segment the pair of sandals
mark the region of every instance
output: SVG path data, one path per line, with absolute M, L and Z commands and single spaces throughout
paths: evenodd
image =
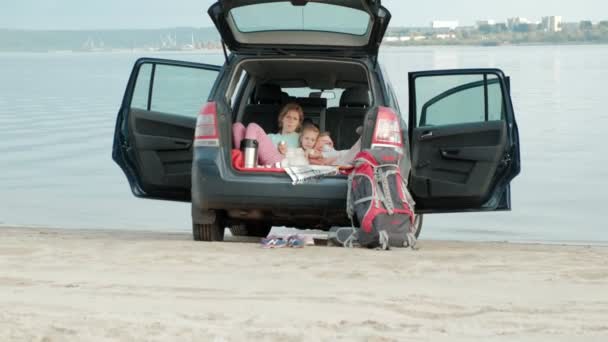
M 289 247 L 296 248 L 300 248 L 304 247 L 305 243 L 304 239 L 303 239 L 296 235 L 293 235 L 286 238 L 278 236 L 271 235 L 261 240 L 261 244 L 263 248 L 268 249 Z

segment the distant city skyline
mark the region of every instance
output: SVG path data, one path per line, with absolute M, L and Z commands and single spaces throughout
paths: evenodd
M 21 0 L 3 4 L 0 13 L 0 28 L 17 29 L 56 30 L 125 29 L 142 29 L 187 26 L 200 27 L 208 27 L 212 24 L 205 11 L 215 0 L 181 0 L 179 6 L 166 1 L 152 0 L 110 0 L 92 2 L 79 0 L 59 0 L 44 2 L 37 0 Z M 608 0 L 581 0 L 566 3 L 547 0 L 514 0 L 498 3 L 492 2 L 489 7 L 487 0 L 464 0 L 455 5 L 453 1 L 443 0 L 431 0 L 423 2 L 411 2 L 407 0 L 383 0 L 383 5 L 387 7 L 393 15 L 391 26 L 430 26 L 432 21 L 440 20 L 449 21 L 458 21 L 460 25 L 474 25 L 476 21 L 489 19 L 498 22 L 504 22 L 511 17 L 524 17 L 534 21 L 539 21 L 546 16 L 562 16 L 564 22 L 577 22 L 583 20 L 608 20 Z

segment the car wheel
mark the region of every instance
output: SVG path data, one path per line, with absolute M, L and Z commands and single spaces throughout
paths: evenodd
M 193 237 L 195 241 L 223 241 L 225 228 L 224 228 L 223 224 L 220 224 L 217 219 L 215 223 L 209 224 L 199 224 L 193 223 Z
M 421 214 L 415 214 L 414 220 L 415 232 L 415 237 L 418 238 L 420 234 L 422 229 L 423 219 L 423 215 Z
M 230 231 L 233 236 L 247 236 L 248 231 L 246 225 L 243 223 L 239 223 L 237 224 L 233 224 L 229 227 Z

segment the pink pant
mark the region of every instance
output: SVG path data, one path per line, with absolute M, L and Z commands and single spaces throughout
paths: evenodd
M 250 123 L 246 128 L 242 123 L 238 122 L 232 126 L 234 148 L 240 149 L 242 139 L 254 139 L 258 141 L 258 163 L 261 165 L 271 165 L 281 161 L 284 157 L 278 150 L 277 146 L 275 146 L 264 130 L 258 125 L 254 123 Z

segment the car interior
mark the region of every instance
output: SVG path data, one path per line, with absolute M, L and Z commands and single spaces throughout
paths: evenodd
M 241 122 L 245 125 L 254 122 L 261 126 L 267 133 L 278 132 L 277 118 L 281 108 L 287 103 L 294 102 L 302 106 L 304 113 L 304 120 L 316 124 L 321 130 L 330 132 L 337 149 L 348 149 L 359 139 L 356 130 L 363 123 L 363 119 L 371 104 L 370 88 L 366 70 L 361 64 L 330 61 L 289 60 L 244 61 L 240 66 L 246 74 L 249 81 L 242 85 L 241 101 L 235 101 L 234 116 L 235 122 Z M 322 97 L 323 91 L 331 91 L 331 95 L 339 92 L 340 96 L 334 106 L 329 106 L 327 98 Z M 310 90 L 306 96 L 295 96 L 287 91 L 295 89 Z

